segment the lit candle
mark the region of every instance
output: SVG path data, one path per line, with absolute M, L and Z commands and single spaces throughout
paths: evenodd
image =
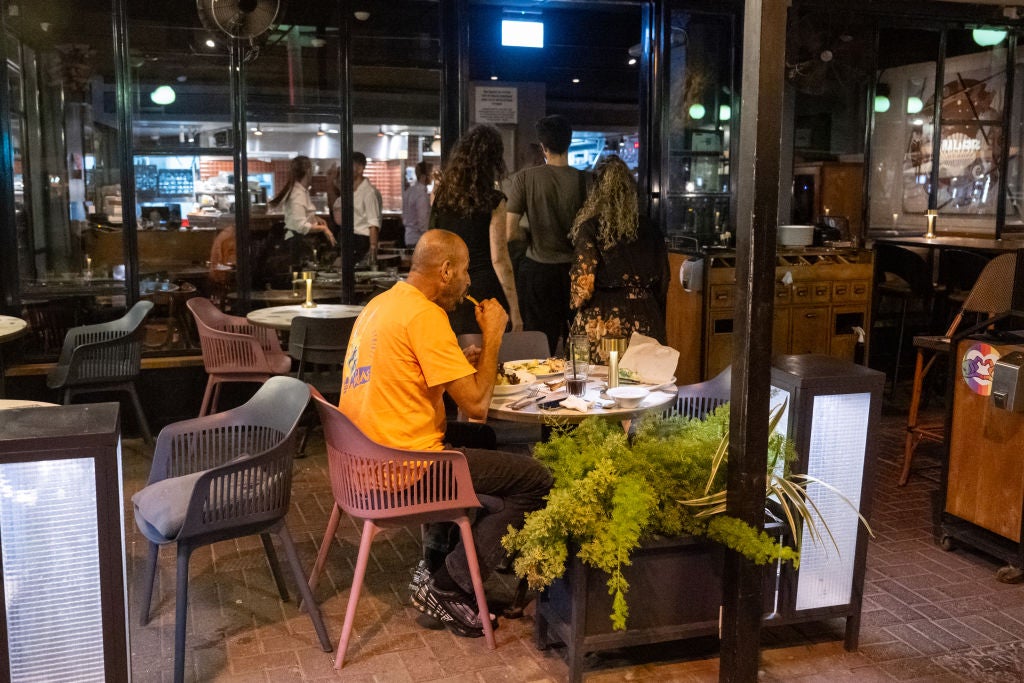
M 897 227 L 898 223 L 899 214 L 897 213 L 893 213 L 892 216 L 892 224 L 894 228 Z
M 86 270 L 91 270 L 91 257 L 87 255 L 86 258 Z
M 928 210 L 926 215 L 927 223 L 927 229 L 926 238 L 931 239 L 935 237 L 935 227 L 937 216 L 937 210 Z
M 830 214 L 830 208 L 828 207 L 824 207 L 824 210 L 825 216 L 829 216 Z

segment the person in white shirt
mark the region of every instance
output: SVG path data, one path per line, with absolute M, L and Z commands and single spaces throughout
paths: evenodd
M 429 162 L 421 161 L 415 167 L 416 181 L 406 189 L 403 195 L 403 211 L 402 216 L 405 233 L 405 248 L 414 248 L 419 239 L 428 228 L 430 209 L 430 201 L 427 188 L 430 178 L 432 166 Z
M 371 262 L 375 263 L 382 216 L 382 200 L 379 192 L 363 174 L 367 163 L 366 156 L 358 151 L 352 154 L 354 187 L 353 204 L 353 258 L 356 263 L 369 252 L 371 256 Z M 340 197 L 332 204 L 336 223 L 341 224 L 341 204 Z
M 309 193 L 308 186 L 312 178 L 312 163 L 309 157 L 301 155 L 292 159 L 289 171 L 289 179 L 281 189 L 269 202 L 270 208 L 283 210 L 286 234 L 285 239 L 289 241 L 294 256 L 301 253 L 302 239 L 295 239 L 296 235 L 305 235 L 313 233 L 322 233 L 331 245 L 335 245 L 335 239 L 325 220 L 316 215 L 316 210 Z

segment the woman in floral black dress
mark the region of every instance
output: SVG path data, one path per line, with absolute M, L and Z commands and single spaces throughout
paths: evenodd
M 577 216 L 570 234 L 575 248 L 575 259 L 571 271 L 571 304 L 575 314 L 572 324 L 573 333 L 588 335 L 591 345 L 591 360 L 596 363 L 607 362 L 607 352 L 601 349 L 601 339 L 605 337 L 628 337 L 635 331 L 654 338 L 662 344 L 666 343 L 665 306 L 669 275 L 667 252 L 662 235 L 643 217 L 639 216 L 636 184 L 626 164 L 616 156 L 610 156 L 598 165 L 594 187 Z

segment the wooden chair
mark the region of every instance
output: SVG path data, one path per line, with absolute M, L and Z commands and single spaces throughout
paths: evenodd
M 1016 258 L 1016 254 L 1003 254 L 993 259 L 985 266 L 958 313 L 943 336 L 915 336 L 913 342 L 917 349 L 914 378 L 908 417 L 902 470 L 898 484 L 903 487 L 908 481 L 914 452 L 920 442 L 926 440 L 941 443 L 945 439 L 944 424 L 922 424 L 918 422 L 923 383 L 938 356 L 949 356 L 951 349 L 951 339 L 966 314 L 977 314 L 983 316 L 991 316 L 1007 312 L 1010 308 Z
M 309 387 L 293 377 L 275 377 L 268 380 L 246 404 L 225 412 L 175 423 L 161 430 L 154 452 L 153 463 L 146 488 L 133 496 L 136 524 L 149 543 L 144 586 L 140 606 L 140 623 L 148 624 L 160 545 L 177 544 L 174 681 L 183 681 L 188 598 L 188 571 L 191 554 L 198 548 L 211 543 L 259 534 L 282 601 L 290 599 L 269 534 L 275 534 L 281 543 L 324 652 L 331 651 L 330 641 L 307 584 L 285 521 L 290 505 L 295 427 L 309 400 Z
M 310 591 L 314 589 L 322 572 L 343 511 L 363 523 L 356 565 L 334 668 L 341 668 L 351 635 L 361 588 L 367 570 L 373 538 L 382 528 L 448 521 L 456 523 L 459 527 L 487 645 L 493 650 L 495 642 L 469 519 L 469 509 L 483 507 L 474 491 L 465 456 L 458 451 L 409 451 L 383 446 L 366 437 L 342 412 L 314 392 L 313 396 L 323 424 L 327 449 L 329 473 L 335 504 L 309 582 Z

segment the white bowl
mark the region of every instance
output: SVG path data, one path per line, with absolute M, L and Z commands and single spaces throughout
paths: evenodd
M 779 225 L 777 233 L 777 243 L 782 246 L 810 246 L 813 242 L 814 226 L 810 225 Z
M 613 398 L 619 406 L 626 408 L 636 408 L 650 393 L 648 389 L 642 387 L 628 386 L 620 386 L 611 388 L 606 391 L 607 395 Z
M 517 384 L 495 384 L 492 396 L 511 396 L 523 392 L 535 383 L 536 378 L 533 374 L 520 370 L 515 373 L 519 378 L 520 382 Z

